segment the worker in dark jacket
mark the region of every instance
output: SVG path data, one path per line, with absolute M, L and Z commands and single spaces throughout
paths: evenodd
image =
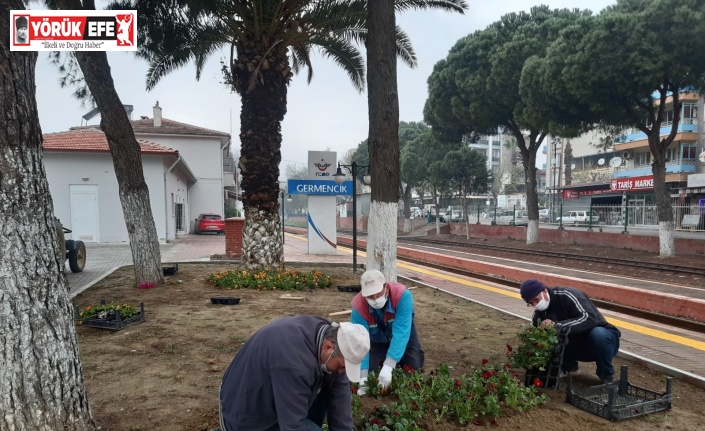
M 620 331 L 606 320 L 585 293 L 575 288 L 565 287 L 557 287 L 549 288 L 539 281 L 534 279 L 530 279 L 521 284 L 520 290 L 521 296 L 528 306 L 534 306 L 535 310 L 532 319 L 533 325 L 554 325 L 559 335 L 566 335 L 569 340 L 564 352 L 562 369 L 563 373 L 578 372 L 578 361 L 585 362 L 596 362 L 596 373 L 603 384 L 613 380 L 614 370 L 612 362 L 619 349 Z
M 349 431 L 353 430 L 350 381 L 359 382 L 361 363 L 369 351 L 369 335 L 364 327 L 347 322 L 337 324 L 315 316 L 293 316 L 271 322 L 252 335 L 236 355 L 223 377 L 220 392 L 220 418 L 222 431 L 320 431 L 327 414 L 328 429 L 332 431 Z
M 391 386 L 393 368 L 397 365 L 407 365 L 417 370 L 424 367 L 424 352 L 419 341 L 414 324 L 414 311 L 412 294 L 403 284 L 392 282 L 386 282 L 384 275 L 378 270 L 368 270 L 361 276 L 361 291 L 352 299 L 352 309 L 351 322 L 362 325 L 369 331 L 371 342 L 369 357 L 366 356 L 362 363 L 362 380 L 366 378 L 370 370 L 375 371 L 379 370 L 379 384 L 384 388 Z M 367 388 L 362 384 L 358 390 L 358 395 L 364 395 Z

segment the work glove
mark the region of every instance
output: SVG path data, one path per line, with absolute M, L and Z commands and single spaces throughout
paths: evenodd
M 392 378 L 392 367 L 388 365 L 384 365 L 380 371 L 378 378 L 379 385 L 385 390 L 391 388 Z
M 365 385 L 361 385 L 358 387 L 357 394 L 358 396 L 362 396 L 366 395 L 367 391 L 367 389 Z

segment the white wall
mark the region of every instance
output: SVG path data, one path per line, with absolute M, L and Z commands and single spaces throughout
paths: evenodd
M 198 181 L 189 192 L 189 206 L 187 218 L 191 222 L 187 225 L 192 227 L 195 218 L 202 213 L 212 213 L 224 215 L 223 179 L 222 181 L 223 164 L 220 139 L 216 137 L 208 137 L 200 136 L 184 137 L 153 134 L 137 134 L 138 139 L 145 139 L 179 151 L 181 155 Z
M 129 240 L 119 197 L 118 185 L 110 154 L 106 153 L 87 153 L 69 152 L 65 153 L 44 151 L 44 163 L 55 210 L 55 214 L 66 228 L 71 229 L 71 211 L 69 191 L 70 185 L 96 185 L 98 189 L 98 221 L 100 242 L 128 242 Z M 166 209 L 164 203 L 164 157 L 156 155 L 143 155 L 143 170 L 146 183 L 149 189 L 151 207 L 159 240 L 166 241 Z

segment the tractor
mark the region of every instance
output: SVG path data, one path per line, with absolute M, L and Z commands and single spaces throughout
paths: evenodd
M 69 267 L 73 273 L 78 273 L 83 271 L 86 261 L 86 249 L 85 245 L 82 241 L 74 240 L 65 240 L 65 233 L 71 233 L 72 231 L 66 228 L 64 228 L 59 219 L 55 217 L 55 222 L 58 235 L 58 245 L 61 250 L 62 256 L 69 261 Z

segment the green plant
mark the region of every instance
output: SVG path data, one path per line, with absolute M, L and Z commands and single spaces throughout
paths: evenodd
M 319 271 L 302 272 L 295 270 L 273 269 L 275 270 L 263 270 L 256 272 L 245 270 L 226 271 L 219 273 L 213 273 L 207 279 L 209 283 L 222 288 L 232 289 L 247 288 L 261 290 L 303 290 L 317 288 L 326 288 L 332 286 L 332 280 L 330 276 Z
M 541 326 L 539 321 L 539 326 L 527 325 L 518 333 L 519 345 L 513 349 L 511 345 L 507 345 L 507 355 L 510 359 L 510 363 L 513 368 L 536 369 L 544 370 L 552 355 L 558 341 L 558 337 L 554 326 Z
M 479 425 L 488 422 L 494 425 L 506 410 L 523 411 L 546 402 L 547 396 L 540 394 L 535 387 L 526 387 L 519 380 L 517 374 L 508 363 L 500 366 L 488 364 L 488 360 L 483 360 L 482 365 L 471 373 L 456 377 L 452 376 L 448 365 L 441 365 L 427 376 L 408 367 L 394 369 L 393 374 L 391 393 L 397 399 L 387 404 L 377 405 L 370 414 L 363 414 L 353 400 L 354 417 L 358 430 L 371 431 L 390 430 L 421 430 L 419 423 L 422 419 L 432 417 L 437 421 L 453 421 L 462 424 L 472 423 Z M 365 383 L 368 387 L 368 393 L 380 400 L 384 400 L 376 386 L 376 377 L 372 372 Z
M 125 304 L 121 305 L 117 305 L 110 303 L 112 304 L 102 304 L 94 306 L 89 306 L 79 311 L 79 317 L 82 319 L 105 318 L 115 314 L 115 312 L 119 312 L 122 318 L 128 318 L 139 314 L 139 310 L 134 307 Z

